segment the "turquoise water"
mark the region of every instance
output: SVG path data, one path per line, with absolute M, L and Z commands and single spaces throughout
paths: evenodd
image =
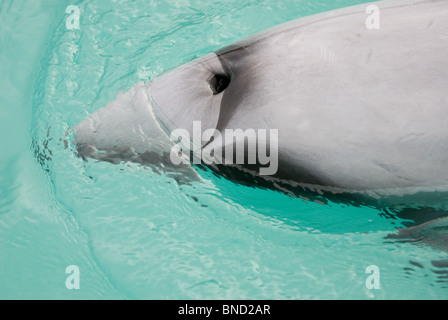
M 386 215 L 375 209 L 331 204 L 324 205 L 286 196 L 276 192 L 237 185 L 206 172 L 200 172 L 203 181 L 187 185 L 179 185 L 172 179 L 135 164 L 115 165 L 78 159 L 73 150 L 71 128 L 91 113 L 115 98 L 117 91 L 141 80 L 147 81 L 162 72 L 258 31 L 303 16 L 358 3 L 364 1 L 278 1 L 151 1 L 107 0 L 85 1 L 0 1 L 0 140 L 2 148 L 0 159 L 0 298 L 65 299 L 419 299 L 448 299 L 446 268 L 439 267 L 431 261 L 447 260 L 447 254 L 422 243 L 397 242 L 384 239 L 407 221 L 391 215 Z M 80 29 L 67 30 L 65 9 L 69 4 L 80 7 Z M 66 268 L 74 264 L 80 269 L 80 290 L 69 290 L 66 286 Z M 367 289 L 366 283 L 368 265 L 377 265 L 380 271 L 380 289 Z

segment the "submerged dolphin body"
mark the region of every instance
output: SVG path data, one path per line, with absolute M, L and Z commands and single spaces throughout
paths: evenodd
M 201 121 L 202 127 L 216 129 L 222 132 L 227 129 L 278 129 L 278 171 L 271 177 L 259 177 L 253 166 L 211 165 L 213 169 L 232 179 L 243 181 L 263 181 L 269 186 L 288 192 L 296 188 L 328 193 L 366 195 L 401 203 L 417 201 L 425 202 L 429 193 L 448 191 L 448 1 L 375 1 L 381 12 L 380 29 L 370 30 L 365 26 L 367 4 L 302 18 L 268 30 L 195 60 L 157 77 L 146 84 L 139 84 L 125 94 L 119 93 L 116 101 L 110 103 L 74 128 L 76 145 L 80 155 L 112 162 L 132 161 L 170 167 L 169 155 L 174 143 L 168 136 L 174 129 L 183 128 L 193 135 L 193 121 Z M 206 143 L 196 141 L 200 146 L 211 145 L 217 149 L 226 147 L 216 140 Z M 183 164 L 184 174 L 197 179 L 194 169 Z M 240 174 L 234 174 L 234 166 Z

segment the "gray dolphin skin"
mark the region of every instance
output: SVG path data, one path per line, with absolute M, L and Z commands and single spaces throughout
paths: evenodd
M 174 144 L 168 134 L 181 127 L 194 136 L 193 121 L 200 121 L 203 129 L 213 128 L 223 132 L 227 129 L 278 129 L 278 170 L 274 175 L 262 178 L 274 185 L 303 186 L 312 190 L 336 193 L 360 193 L 374 196 L 400 198 L 410 194 L 413 201 L 430 193 L 443 194 L 448 188 L 448 0 L 384 1 L 371 3 L 380 9 L 380 29 L 367 29 L 366 24 L 368 3 L 295 20 L 260 33 L 162 74 L 146 84 L 137 84 L 130 92 L 118 94 L 117 99 L 93 114 L 74 128 L 76 146 L 80 155 L 111 162 L 132 161 L 143 163 L 168 163 L 170 151 Z M 241 172 L 260 178 L 252 167 L 242 165 Z M 194 167 L 185 166 L 185 173 L 195 178 Z M 209 142 L 217 148 L 220 141 Z M 222 164 L 216 170 L 226 170 Z

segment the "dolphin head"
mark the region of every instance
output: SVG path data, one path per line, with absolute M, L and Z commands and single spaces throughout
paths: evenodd
M 224 130 L 230 128 L 245 130 L 256 126 L 258 114 L 249 114 L 249 108 L 255 105 L 249 98 L 253 90 L 250 90 L 252 79 L 249 72 L 243 66 L 246 61 L 241 61 L 241 54 L 244 50 L 235 55 L 232 50 L 225 50 L 219 53 L 210 53 L 156 77 L 146 84 L 139 83 L 126 93 L 119 92 L 115 100 L 111 102 L 74 127 L 75 138 L 74 142 L 79 155 L 84 158 L 90 158 L 117 163 L 121 161 L 129 161 L 147 164 L 149 158 L 154 160 L 148 164 L 153 164 L 161 161 L 166 166 L 170 165 L 170 153 L 175 143 L 170 134 L 177 129 L 184 130 L 193 144 L 200 148 L 209 143 L 217 148 L 224 148 L 224 140 L 203 139 L 202 130 Z M 234 116 L 241 104 L 247 105 L 238 116 Z M 201 128 L 199 134 L 194 129 L 194 123 L 200 123 Z M 243 135 L 242 139 L 248 138 Z
M 192 176 L 183 169 L 188 166 L 189 154 L 181 155 L 183 166 L 173 162 L 171 154 L 175 142 L 170 138 L 170 134 L 173 130 L 180 129 L 185 130 L 189 136 L 193 137 L 193 123 L 198 120 L 205 129 L 213 129 L 217 127 L 220 114 L 223 93 L 231 81 L 231 76 L 215 53 L 211 53 L 165 73 L 146 83 L 139 83 L 126 92 L 120 91 L 114 100 L 92 114 L 73 128 L 75 137 L 74 142 L 78 155 L 86 160 L 90 158 L 115 164 L 128 161 L 156 167 L 163 167 L 163 171 L 174 171 Z
M 74 142 L 79 156 L 85 159 L 90 158 L 117 163 L 121 161 L 128 161 L 141 162 L 141 155 L 151 153 L 167 158 L 174 143 L 170 139 L 170 132 L 178 128 L 182 128 L 192 135 L 194 121 L 200 121 L 205 128 L 217 128 L 223 93 L 230 80 L 230 76 L 215 53 L 211 53 L 161 75 L 148 83 L 139 83 L 126 92 L 121 91 L 117 94 L 116 99 L 94 113 L 73 128 L 75 136 Z
M 281 123 L 285 132 L 292 131 L 295 123 L 288 118 L 298 112 L 287 107 L 296 104 L 295 95 L 289 94 L 294 91 L 297 80 L 288 76 L 300 61 L 289 63 L 278 63 L 288 56 L 288 41 L 281 41 L 275 46 L 269 45 L 285 37 L 282 27 L 274 32 L 270 31 L 254 37 L 248 38 L 196 59 L 162 74 L 153 79 L 147 84 L 139 84 L 125 93 L 118 93 L 116 100 L 109 103 L 74 128 L 76 146 L 80 156 L 116 163 L 122 161 L 147 162 L 150 154 L 162 157 L 164 165 L 169 166 L 170 153 L 175 142 L 171 135 L 176 129 L 182 129 L 187 133 L 193 149 L 207 146 L 214 151 L 225 150 L 225 156 L 213 163 L 221 164 L 230 153 L 230 159 L 226 164 L 238 164 L 238 168 L 243 168 L 264 175 L 276 174 L 279 167 L 277 160 L 279 147 L 275 138 L 271 139 L 270 130 L 278 130 Z M 286 157 L 279 176 L 292 175 L 304 182 L 316 181 L 310 174 L 311 170 L 304 170 L 290 165 L 290 159 Z M 222 137 L 218 139 L 216 135 L 202 136 L 204 130 L 217 130 Z M 234 136 L 229 139 L 224 139 L 223 134 L 229 130 L 234 130 Z M 260 149 L 258 133 L 263 134 L 266 140 Z M 243 162 L 238 162 L 238 148 L 242 145 Z M 199 137 L 193 125 L 200 122 Z M 262 148 L 264 153 L 264 163 L 259 159 Z M 255 161 L 249 161 L 250 153 L 254 154 Z M 262 167 L 272 168 L 262 174 Z M 291 31 L 286 31 L 286 37 L 292 37 Z M 287 112 L 277 112 L 280 107 Z M 156 156 L 154 163 L 161 160 Z

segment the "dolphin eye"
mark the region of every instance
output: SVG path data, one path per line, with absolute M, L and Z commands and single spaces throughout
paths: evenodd
M 227 75 L 223 74 L 216 74 L 212 76 L 212 77 L 209 81 L 210 87 L 214 95 L 218 94 L 225 90 L 228 86 L 230 83 L 230 79 Z

